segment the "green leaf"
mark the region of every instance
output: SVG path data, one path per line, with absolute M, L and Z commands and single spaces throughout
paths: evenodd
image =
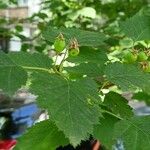
M 52 66 L 52 60 L 47 56 L 43 54 L 39 53 L 33 53 L 33 54 L 26 52 L 12 52 L 8 54 L 9 58 L 16 64 L 19 66 L 25 67 L 29 67 L 27 68 L 32 69 L 34 67 L 35 69 L 35 67 L 40 69 L 41 68 L 46 69 L 50 69 Z
M 22 52 L 14 52 L 7 54 L 1 53 L 0 56 L 0 88 L 5 92 L 8 94 L 12 95 L 17 90 L 21 87 L 21 86 L 26 84 L 27 77 L 27 73 L 24 69 L 34 70 L 49 71 L 49 70 L 52 65 L 52 60 L 50 59 L 46 56 L 42 54 L 38 53 L 33 53 L 33 54 Z
M 21 86 L 26 84 L 27 76 L 26 70 L 25 72 L 21 67 L 17 66 L 14 62 L 10 60 L 6 54 L 2 53 L 0 53 L 0 89 L 1 89 L 7 94 L 11 95 L 15 93 L 20 87 L 21 89 Z
M 15 26 L 15 28 L 18 32 L 22 32 L 23 30 L 23 26 L 19 24 Z
M 0 9 L 6 9 L 8 7 L 6 3 L 2 2 L 0 2 Z
M 80 63 L 82 64 L 72 67 L 67 67 L 63 68 L 68 72 L 70 73 L 68 74 L 79 75 L 86 75 L 90 77 L 102 76 L 104 73 L 104 64 L 88 63 Z
M 146 91 L 146 92 L 150 92 L 150 87 L 149 89 L 150 83 L 150 74 L 146 73 L 145 73 L 136 66 L 129 64 L 113 63 L 114 64 L 109 64 L 107 65 L 105 70 L 105 74 L 108 80 L 113 83 L 122 88 L 122 89 L 127 91 L 135 89 L 135 87 L 138 87 Z
M 126 21 L 121 23 L 120 26 L 121 30 L 129 37 L 130 37 L 135 41 L 146 40 L 150 40 L 150 18 L 146 16 L 142 16 L 139 14 L 137 14 L 131 18 L 127 19 Z
M 132 48 L 134 44 L 133 40 L 129 38 L 123 38 L 125 39 L 121 39 L 119 42 L 119 45 L 123 48 Z
M 115 125 L 114 134 L 114 138 L 117 139 L 119 138 L 124 141 L 123 142 L 125 149 L 130 150 L 149 150 L 150 146 L 150 116 L 146 116 L 142 117 L 135 117 L 131 119 L 127 120 L 123 120 L 119 122 Z
M 94 131 L 93 134 L 94 138 L 98 139 L 99 141 L 109 149 L 111 149 L 113 144 L 114 144 L 113 136 L 115 124 L 119 121 L 116 117 L 111 116 L 107 114 L 106 115 L 105 113 L 104 118 L 100 118 L 100 123 L 94 127 Z
M 85 7 L 83 8 L 77 12 L 78 15 L 91 18 L 94 19 L 96 16 L 96 10 L 94 8 L 90 7 Z
M 76 38 L 80 46 L 94 46 L 94 47 L 102 45 L 105 40 L 107 39 L 105 35 L 102 33 L 94 32 L 90 31 L 86 31 L 74 28 L 64 28 L 62 27 L 59 29 L 54 28 L 49 25 L 48 25 L 43 32 L 43 36 L 47 41 L 54 42 L 57 36 L 61 33 L 63 34 L 67 42 L 69 42 L 70 39 L 75 38 Z
M 25 43 L 24 42 L 21 46 L 21 51 L 24 51 L 25 52 L 31 48 L 31 44 Z
M 87 135 L 93 133 L 93 125 L 97 123 L 98 123 L 99 118 L 100 114 L 99 109 L 95 104 L 91 104 L 93 99 L 99 99 L 99 96 L 97 94 L 97 86 L 95 82 L 91 80 L 86 78 L 81 80 L 75 81 L 69 81 L 65 79 L 60 76 L 54 74 L 44 73 L 33 73 L 32 76 L 32 81 L 31 90 L 34 94 L 38 95 L 38 103 L 41 107 L 46 108 L 48 109 L 50 116 L 55 122 L 58 128 L 63 131 L 65 135 L 69 138 L 70 142 L 75 146 L 79 145 L 81 140 L 83 140 L 89 136 Z M 90 101 L 91 103 L 88 102 Z
M 133 99 L 135 99 L 139 101 L 142 101 L 146 102 L 147 105 L 150 105 L 150 94 L 149 94 L 142 92 L 137 92 L 139 93 L 135 93 L 132 98 Z
M 42 19 L 48 18 L 48 15 L 44 13 L 38 12 L 37 16 Z
M 64 146 L 68 144 L 69 143 L 68 139 L 66 139 L 63 133 L 64 132 L 59 131 L 57 127 L 51 122 L 48 120 L 38 123 L 28 130 L 26 134 L 24 135 L 18 140 L 16 150 L 32 150 L 30 149 L 37 150 L 54 150 L 58 147 L 60 146 Z
M 145 84 L 145 88 L 143 90 L 144 93 L 146 93 L 150 95 L 150 90 L 149 86 L 150 88 L 150 83 L 148 79 L 146 86 Z M 150 77 L 150 74 L 149 75 Z
M 87 47 L 81 47 L 80 50 L 80 52 L 78 56 L 76 57 L 68 57 L 67 61 L 75 63 L 85 63 L 90 62 L 92 63 L 103 64 L 107 61 L 107 57 L 106 53 L 102 50 L 97 50 Z
M 133 116 L 132 108 L 128 105 L 128 101 L 119 94 L 118 94 L 114 92 L 108 92 L 110 93 L 106 94 L 104 101 L 104 105 L 106 105 L 113 113 L 122 117 L 123 118 L 129 118 Z

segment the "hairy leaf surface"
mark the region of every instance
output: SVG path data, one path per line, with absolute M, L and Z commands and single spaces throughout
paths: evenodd
M 82 139 L 88 138 L 88 134 L 92 133 L 94 124 L 98 123 L 100 113 L 98 108 L 94 103 L 92 104 L 93 99 L 99 99 L 98 95 L 97 94 L 97 86 L 94 81 L 91 80 L 86 78 L 81 80 L 75 81 L 69 81 L 65 79 L 60 76 L 54 74 L 44 73 L 33 73 L 32 76 L 32 81 L 31 90 L 34 94 L 38 95 L 38 102 L 40 106 L 48 109 L 50 116 L 55 122 L 58 128 L 63 131 L 70 141 L 74 146 L 78 145 Z
M 133 65 L 128 64 L 114 63 L 113 64 L 109 64 L 106 66 L 105 73 L 108 80 L 120 87 L 124 90 L 129 91 L 135 89 L 135 87 L 138 87 L 149 93 L 150 91 L 150 74 L 146 73 L 145 73 L 139 68 Z
M 127 19 L 126 21 L 121 23 L 120 26 L 121 30 L 129 37 L 130 37 L 135 41 L 145 40 L 149 40 L 150 38 L 150 18 L 146 16 L 143 16 L 139 14 L 137 14 L 131 18 Z
M 26 84 L 27 76 L 27 74 L 25 70 L 20 67 L 16 65 L 13 61 L 11 61 L 7 55 L 3 53 L 0 53 L 0 89 L 1 89 L 6 93 L 11 95 L 15 93 L 20 87 L 21 89 L 21 86 Z
M 88 31 L 86 31 L 74 28 L 65 28 L 61 27 L 60 29 L 56 29 L 52 27 L 48 26 L 47 26 L 43 32 L 43 36 L 47 41 L 54 42 L 57 36 L 61 33 L 63 34 L 67 41 L 68 43 L 70 39 L 75 38 L 78 40 L 80 46 L 98 46 L 102 45 L 105 40 L 107 39 L 105 35 L 103 33 Z

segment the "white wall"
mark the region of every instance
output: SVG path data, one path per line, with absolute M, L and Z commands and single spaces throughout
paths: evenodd
M 28 14 L 30 18 L 30 16 L 33 16 L 31 15 L 39 11 L 40 7 L 40 5 L 39 5 L 41 0 L 18 0 L 18 3 L 20 7 L 28 6 L 29 10 Z M 9 45 L 10 47 L 10 49 L 8 50 L 13 51 L 20 51 L 21 47 L 21 42 L 19 38 L 15 37 L 11 38 Z M 25 26 L 23 29 L 23 31 L 24 32 L 20 33 L 27 37 L 30 37 L 31 35 L 30 28 Z
M 28 0 L 29 12 L 29 16 L 30 16 L 34 13 L 38 12 L 40 8 L 40 4 L 41 0 Z
M 9 50 L 12 51 L 20 51 L 21 47 L 21 40 L 17 37 L 12 37 L 9 44 L 10 48 Z M 30 37 L 30 29 L 26 27 L 24 27 L 24 29 L 22 33 L 21 34 L 27 37 Z

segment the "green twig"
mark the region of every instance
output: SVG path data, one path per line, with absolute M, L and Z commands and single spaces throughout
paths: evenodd
M 48 69 L 37 67 L 32 67 L 24 66 L 20 66 L 23 68 L 29 70 L 33 70 L 44 71 L 50 73 L 52 72 Z
M 63 64 L 63 63 L 65 60 L 65 58 L 67 54 L 67 47 L 66 50 L 64 54 L 63 58 L 60 64 L 59 65 L 59 70 Z

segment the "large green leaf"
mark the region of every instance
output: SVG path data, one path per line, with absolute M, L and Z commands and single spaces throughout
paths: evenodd
M 100 64 L 104 64 L 107 60 L 107 56 L 103 50 L 96 50 L 92 48 L 86 47 L 81 47 L 80 50 L 80 52 L 78 56 L 76 57 L 69 57 L 67 60 L 67 61 L 75 63 L 86 63 L 88 62 Z
M 34 94 L 38 95 L 38 103 L 40 106 L 48 109 L 50 116 L 55 122 L 58 128 L 63 131 L 70 141 L 74 146 L 78 145 L 82 139 L 84 139 L 89 136 L 87 135 L 92 133 L 94 124 L 98 123 L 99 118 L 100 114 L 99 110 L 95 104 L 95 98 L 99 98 L 97 94 L 97 86 L 93 80 L 87 79 L 86 78 L 81 80 L 75 81 L 69 81 L 55 74 L 43 73 L 33 73 L 32 76 L 32 81 L 31 90 Z M 93 98 L 94 100 L 92 104 L 92 102 Z
M 33 53 L 21 52 L 12 52 L 8 54 L 9 58 L 16 64 L 19 66 L 30 68 L 32 69 L 33 67 L 40 68 L 50 69 L 50 68 L 52 65 L 52 60 L 47 56 L 43 54 L 39 53 L 35 53 L 31 54 Z
M 119 119 L 115 117 L 108 114 L 106 114 L 105 113 L 104 118 L 100 118 L 100 122 L 99 124 L 95 126 L 93 134 L 93 136 L 97 139 L 104 145 L 109 149 L 111 149 L 113 144 L 114 144 L 113 134 L 115 125 L 119 120 Z
M 45 121 L 38 123 L 28 130 L 26 134 L 24 135 L 18 140 L 16 150 L 54 150 L 58 147 L 60 146 L 64 146 L 69 143 L 68 139 L 66 139 L 63 133 L 64 132 L 59 131 L 57 127 L 51 122 L 47 120 L 48 121 Z
M 26 84 L 27 76 L 26 70 L 25 72 L 21 67 L 17 66 L 14 62 L 10 60 L 6 54 L 2 53 L 0 53 L 0 89 L 1 89 L 6 93 L 11 95 L 15 93 L 14 92 L 20 88 L 21 88 L 21 86 Z
M 60 33 L 62 33 L 66 39 L 66 40 L 68 43 L 70 39 L 75 38 L 78 40 L 80 46 L 99 46 L 103 44 L 104 40 L 106 40 L 107 39 L 105 35 L 102 33 L 87 31 L 82 30 L 73 28 L 63 28 L 63 27 L 59 29 L 56 29 L 48 25 L 43 32 L 43 36 L 47 41 L 54 42 L 56 38 L 59 34 Z
M 14 94 L 15 91 L 21 87 L 21 86 L 26 84 L 27 76 L 27 72 L 24 70 L 27 69 L 34 70 L 49 71 L 49 70 L 52 65 L 52 60 L 48 58 L 48 57 L 44 55 L 39 53 L 35 53 L 31 54 L 32 53 L 18 52 L 14 52 L 7 54 L 1 53 L 0 56 L 0 88 L 5 92 L 9 94 Z
M 86 75 L 90 77 L 102 76 L 104 73 L 104 64 L 88 63 L 80 63 L 82 64 L 72 67 L 65 67 L 65 69 L 69 74 L 78 75 Z
M 108 80 L 120 87 L 124 90 L 130 91 L 129 90 L 135 89 L 135 87 L 138 87 L 146 91 L 146 92 L 150 92 L 150 74 L 146 73 L 145 73 L 139 68 L 133 65 L 129 64 L 113 63 L 114 64 L 109 64 L 106 66 L 105 73 Z
M 145 40 L 150 40 L 150 18 L 146 16 L 142 16 L 138 14 L 137 14 L 131 18 L 127 19 L 126 21 L 121 23 L 120 26 L 121 30 L 129 37 L 131 37 L 134 41 Z
M 104 101 L 104 104 L 115 114 L 122 117 L 123 118 L 129 118 L 133 116 L 132 108 L 128 105 L 128 101 L 119 94 L 118 94 L 114 92 L 108 92 L 110 93 L 106 94 Z
M 142 117 L 135 117 L 131 119 L 127 120 L 123 120 L 119 122 L 115 125 L 114 134 L 114 138 L 116 139 L 120 138 L 119 139 L 123 140 L 123 143 L 126 150 L 149 150 L 150 148 L 150 116 L 146 116 Z

